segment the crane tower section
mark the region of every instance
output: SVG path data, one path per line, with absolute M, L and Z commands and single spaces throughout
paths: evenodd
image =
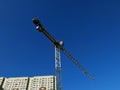
M 60 48 L 56 46 L 55 47 L 55 64 L 56 74 L 56 78 L 57 90 L 62 90 L 62 82 L 61 69 L 61 61 L 60 52 Z

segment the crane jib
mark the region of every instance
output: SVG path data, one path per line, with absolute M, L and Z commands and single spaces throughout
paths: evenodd
M 40 26 L 42 25 L 38 26 L 37 25 L 36 29 L 44 34 L 55 46 L 61 48 L 62 46 L 59 42 L 52 37 L 43 27 Z
M 91 79 L 94 80 L 94 77 L 84 69 L 84 68 L 71 54 L 63 47 L 64 43 L 62 41 L 58 41 L 55 39 L 53 38 L 55 37 L 52 37 L 40 23 L 38 19 L 37 18 L 33 18 L 32 20 L 35 25 L 36 25 L 36 29 L 41 32 L 54 44 L 55 48 L 55 62 L 56 60 L 55 64 L 56 68 L 55 67 L 56 71 L 56 80 L 57 90 L 62 90 L 62 84 L 61 69 L 61 65 L 60 54 L 60 50 L 63 51 L 63 52 L 76 66 L 87 76 Z

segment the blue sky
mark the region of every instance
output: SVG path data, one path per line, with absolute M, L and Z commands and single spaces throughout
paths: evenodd
M 120 0 L 11 0 L 1 0 L 0 3 L 0 77 L 29 76 L 51 75 L 55 75 L 54 56 L 54 47 L 51 43 L 43 34 L 38 32 L 35 28 L 35 26 L 32 22 L 32 17 L 38 17 L 49 33 L 54 36 L 58 40 L 63 40 L 65 45 L 64 47 L 91 73 L 95 78 L 94 82 L 83 74 L 81 72 L 61 51 L 62 65 L 63 89 L 64 90 L 120 90 L 120 31 Z

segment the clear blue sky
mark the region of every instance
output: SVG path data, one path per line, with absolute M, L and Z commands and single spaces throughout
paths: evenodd
M 35 25 L 31 22 L 33 17 L 38 17 L 43 25 L 44 25 L 49 33 L 53 35 L 56 39 L 64 41 L 65 45 L 64 47 L 91 73 L 95 78 L 94 82 L 83 74 L 81 72 L 63 53 L 61 53 L 62 59 L 62 66 L 63 86 L 63 90 L 120 90 L 120 1 L 118 0 L 11 0 L 0 0 L 0 76 L 4 77 L 25 76 L 54 75 L 55 71 L 54 66 L 54 48 L 50 41 L 41 33 L 40 33 L 35 29 Z

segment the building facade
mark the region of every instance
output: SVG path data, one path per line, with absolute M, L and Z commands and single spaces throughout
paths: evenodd
M 14 78 L 5 78 L 5 80 L 2 87 L 3 87 L 4 90 L 27 90 L 28 84 L 28 79 L 29 81 L 28 77 L 16 77 Z
M 0 78 L 0 84 L 3 89 L 4 90 L 56 90 L 56 77 L 51 75 L 52 76 L 41 76 L 27 77 L 19 77 L 5 78 Z
M 55 76 L 38 76 L 30 78 L 28 90 L 56 90 L 56 80 Z

